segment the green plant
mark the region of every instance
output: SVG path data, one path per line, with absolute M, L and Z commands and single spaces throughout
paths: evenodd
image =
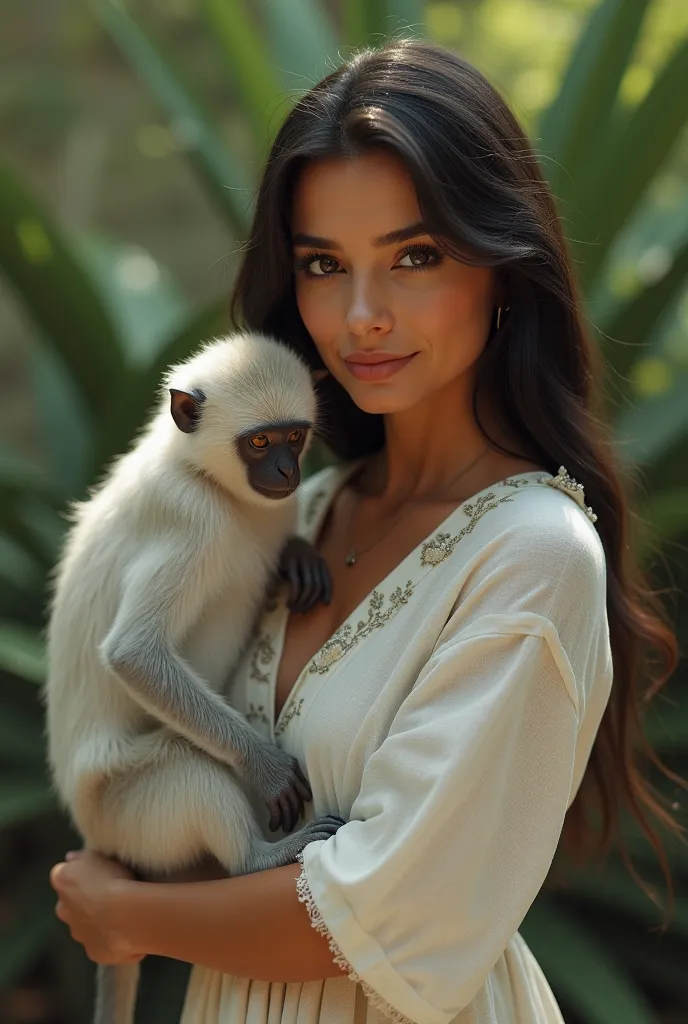
M 0 981 L 9 983 L 49 948 L 70 1021 L 87 1019 L 90 966 L 56 923 L 46 869 L 78 840 L 58 812 L 45 774 L 39 685 L 42 679 L 45 585 L 65 528 L 61 511 L 69 498 L 80 498 L 110 458 L 123 449 L 145 418 L 163 367 L 189 353 L 200 340 L 228 329 L 225 295 L 207 309 L 189 310 L 171 280 L 163 279 L 141 299 L 120 286 L 115 267 L 132 253 L 125 246 L 102 238 L 66 236 L 8 168 L 0 167 L 0 267 L 33 319 L 40 341 L 32 357 L 33 383 L 42 415 L 49 470 L 44 470 L 0 449 L 0 820 L 8 858 L 18 834 L 33 839 L 13 905 L 16 915 L 0 938 Z M 645 546 L 653 535 L 672 542 L 688 532 L 688 478 L 676 455 L 685 442 L 688 423 L 686 372 L 679 355 L 667 353 L 666 339 L 677 323 L 678 305 L 688 273 L 688 206 L 664 221 L 650 200 L 651 187 L 688 116 L 688 92 L 679 85 L 688 76 L 688 43 L 679 44 L 643 101 L 630 111 L 619 102 L 619 90 L 650 5 L 649 0 L 602 0 L 583 29 L 557 96 L 537 126 L 543 166 L 554 187 L 578 264 L 586 301 L 616 386 L 615 400 L 609 402 L 621 451 L 631 465 L 646 469 L 652 485 L 641 511 L 646 527 L 637 540 Z M 674 924 L 659 945 L 649 930 L 660 917 L 614 856 L 602 874 L 579 872 L 564 891 L 542 891 L 522 928 L 561 1001 L 585 1024 L 647 1024 L 659 991 L 688 1006 L 688 907 L 679 900 Z M 243 0 L 204 0 L 204 14 L 255 139 L 255 154 L 263 153 L 276 127 L 275 97 L 288 104 L 297 72 L 310 81 L 323 74 L 342 46 L 373 42 L 404 24 L 423 27 L 423 4 L 414 0 L 347 0 L 341 4 L 344 41 L 317 0 L 289 0 L 290 33 L 285 31 L 285 5 L 278 0 L 261 0 L 262 33 Z M 173 62 L 118 2 L 93 0 L 97 18 L 157 100 L 219 215 L 240 235 L 247 229 L 247 211 L 237 198 L 252 183 L 248 168 L 229 150 Z M 688 774 L 688 700 L 677 697 L 682 669 L 674 680 L 675 706 L 654 709 L 653 736 L 660 753 L 682 774 Z M 619 253 L 645 251 L 651 243 L 665 254 L 664 273 L 631 276 L 621 291 L 614 283 Z M 660 882 L 648 845 L 629 827 L 629 837 L 648 880 Z M 679 884 L 688 880 L 687 850 L 671 840 L 668 853 Z

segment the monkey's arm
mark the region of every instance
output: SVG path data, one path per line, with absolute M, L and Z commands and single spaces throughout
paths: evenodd
M 202 565 L 191 545 L 175 550 L 159 545 L 147 549 L 136 561 L 125 578 L 121 603 L 114 622 L 100 648 L 100 655 L 105 665 L 118 676 L 136 702 L 148 712 L 215 758 L 232 766 L 243 775 L 270 809 L 273 821 L 288 820 L 290 804 L 300 812 L 303 800 L 311 798 L 310 790 L 296 759 L 261 737 L 244 718 L 208 686 L 179 655 L 177 647 L 199 616 L 213 589 L 213 565 Z
M 118 939 L 133 952 L 171 957 L 237 976 L 269 981 L 300 982 L 343 976 L 343 971 L 335 963 L 326 938 L 313 928 L 307 909 L 298 899 L 296 885 L 301 865 L 295 864 L 236 877 L 204 882 L 178 883 L 153 883 L 122 881 L 111 883 L 107 918 Z

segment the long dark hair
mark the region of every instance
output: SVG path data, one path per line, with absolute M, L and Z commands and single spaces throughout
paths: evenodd
M 513 454 L 525 454 L 556 475 L 561 463 L 585 487 L 586 502 L 594 509 L 607 563 L 607 603 L 614 671 L 613 691 L 592 751 L 584 782 L 566 817 L 561 846 L 580 863 L 592 852 L 607 853 L 623 808 L 630 809 L 656 851 L 672 898 L 671 876 L 663 845 L 646 818 L 647 811 L 680 837 L 684 831 L 648 777 L 651 762 L 675 783 L 685 784 L 661 762 L 643 736 L 643 708 L 676 669 L 679 648 L 661 602 L 638 563 L 631 535 L 635 515 L 603 411 L 604 361 L 588 335 L 555 204 L 525 132 L 498 93 L 476 68 L 445 48 L 423 41 L 401 40 L 377 49 L 362 49 L 298 100 L 277 133 L 258 192 L 254 223 L 232 298 L 234 325 L 265 331 L 283 339 L 316 369 L 323 365 L 297 311 L 289 221 L 293 185 L 306 162 L 382 149 L 400 156 L 414 183 L 423 220 L 440 249 L 469 265 L 494 267 L 502 278 L 509 310 L 489 338 L 477 366 L 473 411 L 486 438 L 491 441 L 478 418 L 478 397 L 484 390 L 522 450 Z M 382 417 L 361 412 L 338 382 L 328 377 L 319 386 L 326 410 L 324 433 L 332 452 L 344 461 L 377 451 L 384 443 Z M 634 879 L 649 893 L 621 842 L 621 854 Z M 653 652 L 663 664 L 653 675 L 650 665 Z

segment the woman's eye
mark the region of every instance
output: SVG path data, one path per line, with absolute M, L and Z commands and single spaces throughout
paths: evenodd
M 312 252 L 296 259 L 295 264 L 295 270 L 305 272 L 308 277 L 323 279 L 342 272 L 338 260 L 332 256 Z M 393 269 L 403 269 L 413 271 L 423 271 L 436 266 L 443 260 L 439 251 L 430 245 L 418 245 L 408 248 L 400 259 L 410 261 L 406 263 L 400 261 L 395 264 Z
M 438 260 L 439 254 L 433 249 L 428 247 L 426 248 L 420 248 L 409 251 L 402 257 L 402 260 L 411 260 L 410 264 L 405 264 L 401 261 L 396 265 L 410 269 L 423 269 L 426 267 L 434 265 Z M 416 262 L 417 258 L 420 258 L 420 262 Z
M 335 266 L 338 262 L 335 258 L 327 256 L 319 256 L 312 259 L 307 265 L 308 272 L 315 276 L 329 276 L 332 271 L 331 265 L 335 263 Z M 312 267 L 319 264 L 322 270 L 323 265 L 330 268 L 325 270 L 321 273 L 313 270 Z
M 250 444 L 255 448 L 261 449 L 266 447 L 270 444 L 268 436 L 260 433 L 259 435 L 256 435 L 250 439 Z

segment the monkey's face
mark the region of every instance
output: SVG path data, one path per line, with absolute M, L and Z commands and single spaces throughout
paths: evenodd
M 266 423 L 235 437 L 236 450 L 247 470 L 249 484 L 255 492 L 270 499 L 279 499 L 287 497 L 293 493 L 300 482 L 300 458 L 309 435 L 311 424 L 305 421 L 287 423 Z

